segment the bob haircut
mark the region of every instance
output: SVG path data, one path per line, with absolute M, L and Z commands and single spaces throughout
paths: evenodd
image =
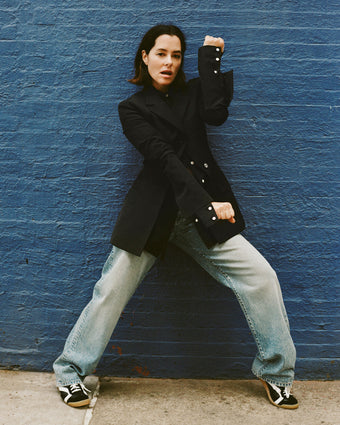
M 144 50 L 148 54 L 155 44 L 157 38 L 162 35 L 176 36 L 180 39 L 181 45 L 182 60 L 181 63 L 180 68 L 174 81 L 171 86 L 182 87 L 185 85 L 185 75 L 183 69 L 183 64 L 184 54 L 186 47 L 185 37 L 182 31 L 176 26 L 169 24 L 159 24 L 149 29 L 145 34 L 140 44 L 135 57 L 134 64 L 135 74 L 133 78 L 128 80 L 131 83 L 138 85 L 148 86 L 152 85 L 152 80 L 148 72 L 148 68 L 147 67 L 142 59 L 142 51 Z

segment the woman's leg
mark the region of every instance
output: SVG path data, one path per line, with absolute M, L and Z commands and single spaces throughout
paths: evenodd
M 218 281 L 233 290 L 245 315 L 258 347 L 258 353 L 253 363 L 252 371 L 258 377 L 277 386 L 291 386 L 293 381 L 296 352 L 290 333 L 289 325 L 279 283 L 274 271 L 260 253 L 242 236 L 238 235 L 221 244 L 217 244 L 209 250 L 203 243 L 193 224 L 189 220 L 180 217 L 177 221 L 171 237 L 171 241 L 190 255 L 213 277 Z
M 125 306 L 146 274 L 155 262 L 156 257 L 144 251 L 140 257 L 136 256 L 114 246 L 104 266 L 100 280 L 95 285 L 92 298 L 83 311 L 68 337 L 62 354 L 58 357 L 53 366 L 58 386 L 64 386 L 79 383 L 88 375 L 92 373 L 100 359 L 106 347 L 121 314 Z

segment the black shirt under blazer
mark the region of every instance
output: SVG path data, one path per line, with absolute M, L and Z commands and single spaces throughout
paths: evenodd
M 244 230 L 244 221 L 229 184 L 213 157 L 208 144 L 205 123 L 212 125 L 221 125 L 228 117 L 228 107 L 233 95 L 233 72 L 220 73 L 221 49 L 213 46 L 203 46 L 199 49 L 198 58 L 199 77 L 189 81 L 183 89 L 171 89 L 166 96 L 150 85 L 119 104 L 119 113 L 124 133 L 128 139 L 144 157 L 143 167 L 128 192 L 111 237 L 111 243 L 118 247 L 139 256 L 144 249 L 157 256 L 164 251 L 179 209 L 184 217 L 191 217 L 195 223 L 202 239 L 208 247 L 225 241 Z M 217 219 L 215 212 L 211 205 L 213 201 L 229 201 L 235 210 L 236 223 Z

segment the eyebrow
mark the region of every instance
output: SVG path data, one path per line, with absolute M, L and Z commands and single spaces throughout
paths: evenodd
M 161 48 L 157 48 L 158 51 L 162 51 L 166 52 L 167 50 L 168 49 Z M 182 51 L 180 50 L 176 50 L 171 53 L 182 53 Z

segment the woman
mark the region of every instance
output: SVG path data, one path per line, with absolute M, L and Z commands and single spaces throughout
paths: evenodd
M 233 72 L 221 73 L 220 66 L 224 45 L 223 39 L 207 36 L 198 53 L 199 77 L 186 83 L 183 71 L 183 57 L 186 47 L 183 33 L 174 25 L 157 25 L 149 30 L 142 39 L 135 58 L 135 75 L 131 82 L 143 86 L 143 89 L 119 104 L 119 112 L 124 134 L 144 157 L 144 165 L 128 193 L 111 238 L 113 248 L 104 266 L 101 278 L 95 286 L 92 299 L 83 311 L 67 340 L 62 355 L 53 363 L 60 394 L 65 403 L 77 407 L 89 404 L 88 391 L 81 382 L 85 377 L 93 372 L 109 340 L 124 307 L 158 256 L 162 255 L 169 240 L 190 255 L 218 281 L 233 290 L 244 312 L 258 347 L 258 353 L 253 363 L 252 371 L 263 383 L 271 403 L 279 407 L 294 409 L 298 407 L 298 402 L 290 393 L 294 375 L 295 351 L 278 281 L 275 272 L 261 255 L 239 234 L 244 228 L 244 221 L 229 184 L 214 159 L 208 146 L 205 124 L 220 125 L 227 119 L 229 105 L 233 92 Z

